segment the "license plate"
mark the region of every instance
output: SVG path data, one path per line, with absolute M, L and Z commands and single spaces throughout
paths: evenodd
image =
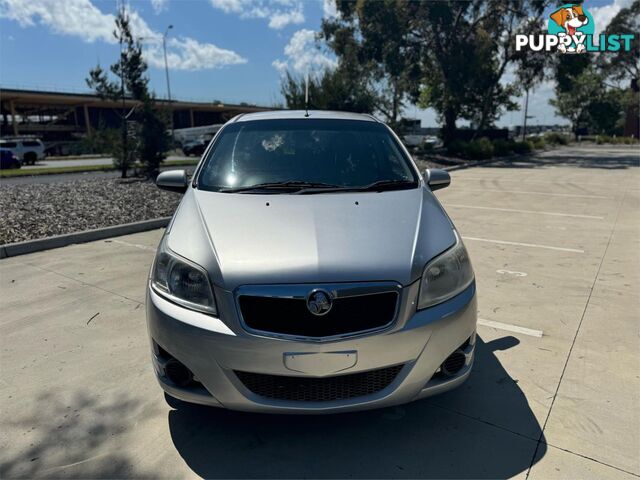
M 284 365 L 287 369 L 298 372 L 321 376 L 336 373 L 350 368 L 356 365 L 357 361 L 357 351 L 353 350 L 351 351 L 327 352 L 288 352 L 283 354 Z

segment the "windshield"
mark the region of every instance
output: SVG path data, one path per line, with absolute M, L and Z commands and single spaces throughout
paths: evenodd
M 233 123 L 223 129 L 206 158 L 197 180 L 198 188 L 217 191 L 259 191 L 263 189 L 290 190 L 330 188 L 334 190 L 361 188 L 387 181 L 396 188 L 417 187 L 415 172 L 394 138 L 384 125 L 376 122 L 351 120 L 311 119 L 283 120 L 262 120 Z

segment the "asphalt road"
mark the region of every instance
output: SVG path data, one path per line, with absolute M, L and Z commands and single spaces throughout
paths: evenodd
M 161 231 L 154 231 L 0 260 L 1 423 L 0 436 L 0 477 L 290 478 L 294 477 L 419 478 L 636 478 L 640 474 L 639 357 L 638 324 L 640 273 L 640 168 L 637 148 L 574 148 L 544 154 L 535 161 L 455 171 L 451 188 L 436 193 L 456 223 L 471 254 L 477 276 L 480 320 L 476 363 L 470 380 L 456 391 L 400 407 L 361 413 L 316 417 L 254 415 L 200 407 L 168 407 L 153 377 L 144 317 L 145 280 Z
M 112 165 L 114 160 L 110 157 L 97 157 L 95 158 L 88 157 L 84 158 L 80 158 L 67 160 L 45 160 L 37 162 L 35 165 L 26 165 L 21 168 L 27 170 L 42 168 L 58 168 L 84 166 L 93 166 Z M 168 156 L 167 161 L 181 161 L 192 162 L 197 159 L 197 157 L 175 156 Z

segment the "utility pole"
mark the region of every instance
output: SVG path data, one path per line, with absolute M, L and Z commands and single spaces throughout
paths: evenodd
M 173 112 L 171 95 L 168 62 L 167 58 L 166 41 L 169 32 L 173 27 L 173 25 L 169 25 L 166 30 L 163 36 L 163 47 L 165 67 L 167 90 L 169 106 L 171 126 L 171 131 L 172 139 L 175 143 L 174 127 Z
M 525 103 L 525 107 L 523 123 L 522 139 L 523 143 L 525 141 L 528 113 L 529 92 L 529 90 L 527 87 L 526 92 Z

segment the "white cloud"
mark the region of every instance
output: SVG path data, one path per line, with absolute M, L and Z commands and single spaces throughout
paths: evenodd
M 82 37 L 85 41 L 92 42 L 99 40 L 111 43 L 115 42 L 112 32 L 114 27 L 114 15 L 104 14 L 88 0 L 68 0 L 64 2 L 52 2 L 44 0 L 0 0 L 0 17 L 16 21 L 23 27 L 35 26 L 37 23 L 49 26 L 53 31 L 57 33 Z
M 323 17 L 328 19 L 332 19 L 338 17 L 338 12 L 336 4 L 336 0 L 323 0 Z
M 595 33 L 596 35 L 604 31 L 610 22 L 621 9 L 629 7 L 633 0 L 613 0 L 612 4 L 599 7 L 590 8 L 587 10 L 591 13 L 594 20 L 595 28 Z
M 177 38 L 169 38 L 167 44 L 167 60 L 170 68 L 181 70 L 199 70 L 220 68 L 226 66 L 246 63 L 248 61 L 233 51 L 220 48 L 212 44 L 201 43 L 192 38 L 186 37 L 179 37 Z M 146 59 L 150 66 L 158 68 L 164 68 L 164 59 L 161 42 L 149 48 Z
M 168 5 L 168 0 L 151 0 L 151 2 L 154 12 L 157 14 L 167 9 Z
M 210 0 L 212 6 L 225 12 L 237 14 L 244 19 L 251 18 L 268 19 L 270 28 L 275 29 L 281 29 L 290 24 L 299 24 L 305 21 L 303 10 L 303 0 Z
M 287 58 L 286 60 L 277 59 L 271 64 L 281 72 L 290 69 L 297 73 L 303 74 L 319 70 L 335 68 L 337 64 L 336 60 L 325 54 L 318 48 L 315 37 L 316 33 L 312 30 L 307 29 L 303 29 L 294 33 L 289 42 L 285 47 L 284 53 Z
M 42 25 L 46 26 L 56 33 L 78 37 L 87 42 L 101 41 L 112 44 L 116 43 L 113 33 L 115 16 L 101 11 L 88 0 L 71 0 L 59 1 L 37 0 L 0 0 L 0 17 L 18 22 L 23 27 Z M 198 70 L 220 68 L 225 66 L 245 63 L 248 61 L 235 52 L 218 47 L 210 43 L 201 43 L 193 38 L 178 36 L 169 38 L 167 44 L 169 68 L 183 70 Z M 130 10 L 130 21 L 134 36 L 142 37 L 144 58 L 151 67 L 164 68 L 164 58 L 162 48 L 162 33 L 153 30 L 136 10 Z

